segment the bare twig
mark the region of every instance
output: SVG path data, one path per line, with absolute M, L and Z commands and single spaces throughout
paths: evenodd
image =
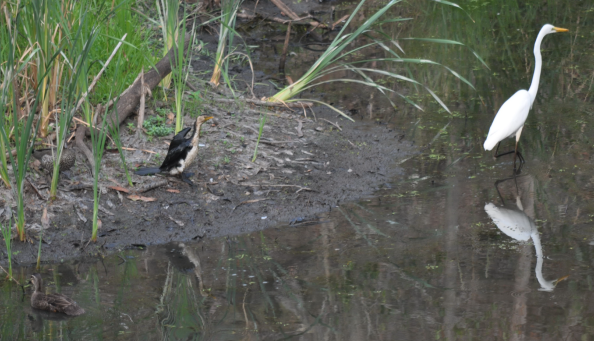
M 116 46 L 114 50 L 103 66 L 99 73 L 98 73 L 89 86 L 87 92 L 83 93 L 80 99 L 75 108 L 73 108 L 72 115 L 78 110 L 79 110 L 82 104 L 88 95 L 92 90 L 100 77 L 113 58 L 125 39 L 127 35 L 127 32 L 121 39 L 119 43 Z
M 6 276 L 13 280 L 19 285 L 22 285 L 12 276 L 0 265 L 0 269 L 1 269 L 8 275 Z
M 291 30 L 291 22 L 289 22 L 287 30 L 282 53 L 279 64 L 279 72 L 283 74 L 285 73 L 285 65 L 288 47 L 290 38 Z
M 338 124 L 336 123 L 334 123 L 326 119 L 322 118 L 321 119 L 323 120 L 334 126 L 338 129 L 340 130 L 338 131 L 342 131 L 342 130 Z

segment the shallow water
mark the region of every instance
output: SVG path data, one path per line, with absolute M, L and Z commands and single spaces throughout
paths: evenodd
M 594 339 L 594 323 L 588 302 L 593 298 L 594 282 L 591 256 L 594 245 L 594 174 L 592 170 L 594 108 L 592 86 L 594 5 L 573 1 L 549 2 L 546 7 L 537 7 L 543 2 L 529 1 L 519 5 L 511 1 L 463 3 L 468 15 L 454 8 L 431 4 L 409 10 L 420 18 L 394 30 L 394 35 L 456 39 L 467 43 L 491 68 L 486 70 L 467 48 L 415 42 L 401 42 L 408 56 L 433 59 L 455 69 L 474 83 L 476 92 L 439 67 L 414 69 L 414 77 L 427 83 L 449 106 L 454 115 L 445 113 L 422 92 L 412 97 L 425 107 L 425 113 L 400 103 L 396 116 L 377 93 L 345 86 L 337 96 L 335 87 L 327 86 L 322 90 L 340 106 L 359 108 L 356 118 L 369 117 L 388 130 L 395 126 L 405 132 L 405 138 L 420 147 L 420 153 L 406 160 L 394 160 L 403 174 L 381 185 L 373 196 L 320 215 L 316 221 L 296 223 L 249 234 L 191 244 L 177 243 L 121 252 L 101 260 L 78 260 L 43 266 L 42 272 L 50 290 L 73 296 L 88 312 L 72 320 L 58 315 L 33 312 L 18 286 L 6 281 L 0 282 L 0 339 L 137 340 L 185 339 L 232 340 L 242 339 L 363 340 L 584 340 Z M 539 94 L 522 134 L 521 147 L 526 163 L 519 176 L 512 178 L 512 157 L 495 160 L 481 147 L 497 107 L 519 88 L 527 88 L 531 79 L 532 45 L 537 31 L 545 21 L 571 30 L 570 34 L 546 36 L 543 46 L 543 72 Z M 17 279 L 25 280 L 33 268 L 16 268 Z

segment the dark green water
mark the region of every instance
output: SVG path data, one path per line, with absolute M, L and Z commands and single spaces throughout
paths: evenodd
M 426 108 L 424 113 L 401 103 L 395 116 L 378 93 L 350 87 L 325 86 L 323 90 L 338 106 L 359 108 L 359 115 L 405 131 L 406 139 L 421 147 L 421 153 L 407 160 L 394 160 L 402 175 L 385 182 L 373 197 L 335 209 L 310 225 L 284 226 L 250 234 L 192 244 L 172 244 L 112 255 L 102 260 L 79 260 L 46 266 L 41 270 L 51 290 L 71 295 L 88 313 L 72 320 L 33 312 L 29 305 L 29 291 L 25 297 L 18 286 L 6 281 L 0 282 L 0 340 L 276 340 L 288 338 L 304 340 L 594 340 L 594 315 L 588 304 L 594 297 L 594 172 L 592 168 L 594 153 L 594 94 L 591 83 L 594 78 L 594 5 L 585 1 L 473 1 L 459 2 L 469 14 L 448 6 L 423 2 L 406 7 L 417 19 L 393 30 L 394 37 L 428 37 L 460 40 L 479 54 L 491 68 L 487 70 L 466 47 L 409 41 L 400 41 L 407 57 L 432 59 L 456 70 L 474 84 L 474 91 L 440 67 L 413 68 L 411 74 L 434 90 L 454 113 L 449 116 L 421 92 L 411 96 Z M 539 93 L 522 134 L 521 147 L 527 162 L 520 176 L 506 181 L 512 174 L 512 157 L 493 158 L 481 147 L 497 108 L 518 89 L 529 87 L 533 66 L 532 47 L 537 32 L 545 22 L 570 29 L 570 33 L 547 36 L 543 44 L 543 72 Z M 287 69 L 307 60 L 312 53 L 295 49 L 304 56 L 288 62 Z M 17 268 L 17 279 L 25 280 L 33 268 Z M 398 82 L 391 87 L 411 94 Z M 504 231 L 506 219 L 516 232 Z M 491 203 L 497 207 L 490 215 L 486 210 Z

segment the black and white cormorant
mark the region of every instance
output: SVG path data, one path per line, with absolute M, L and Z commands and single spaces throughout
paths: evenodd
M 184 172 L 195 158 L 198 153 L 198 143 L 200 135 L 200 128 L 203 123 L 213 118 L 210 116 L 199 116 L 196 120 L 193 132 L 189 138 L 185 137 L 191 129 L 190 127 L 185 128 L 173 137 L 171 142 L 165 159 L 160 167 L 143 167 L 135 171 L 135 174 L 143 176 L 161 173 L 172 175 L 180 175 L 183 181 L 191 185 L 194 185 L 188 177 L 193 173 Z

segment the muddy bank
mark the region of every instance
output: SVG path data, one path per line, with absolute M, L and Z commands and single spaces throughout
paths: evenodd
M 295 226 L 315 218 L 317 213 L 332 210 L 337 204 L 363 197 L 381 187 L 400 171 L 395 162 L 410 155 L 413 148 L 398 129 L 378 122 L 351 122 L 322 111 L 316 113 L 317 121 L 310 116 L 304 118 L 301 112 L 269 112 L 255 163 L 251 162 L 257 136 L 260 109 L 243 108 L 235 112 L 218 109 L 205 103 L 209 113 L 216 117 L 215 123 L 202 129 L 200 160 L 189 170 L 196 173 L 192 178 L 195 184 L 193 188 L 174 177 L 143 177 L 132 175 L 137 187 L 168 179 L 167 184 L 141 194 L 154 202 L 130 201 L 129 194 L 108 188 L 119 185 L 127 188 L 118 154 L 106 154 L 99 217 L 102 222 L 97 243 L 88 243 L 92 227 L 92 189 L 66 190 L 90 182 L 90 172 L 80 153 L 69 180 L 64 174 L 57 201 L 51 204 L 41 199 L 29 186 L 27 192 L 27 222 L 32 243 L 14 242 L 13 261 L 22 265 L 34 262 L 37 254 L 36 237 L 41 226 L 42 207 L 47 207 L 51 226 L 43 232 L 42 259 L 47 262 L 172 241 L 187 241 L 249 232 L 275 226 Z M 166 139 L 140 142 L 137 150 L 127 152 L 129 167 L 141 164 L 159 165 L 167 150 Z M 33 172 L 31 179 L 42 195 L 47 194 L 44 177 Z M 124 136 L 124 142 L 129 141 L 134 136 Z M 326 120 L 338 125 L 341 131 Z M 186 126 L 193 119 L 187 117 Z M 6 262 L 4 251 L 1 262 Z M 158 153 L 148 153 L 140 149 Z
M 195 241 L 212 237 L 245 233 L 278 226 L 295 227 L 315 219 L 317 213 L 330 211 L 339 204 L 366 196 L 387 183 L 401 171 L 397 163 L 411 155 L 416 149 L 402 131 L 379 120 L 366 121 L 362 114 L 366 108 L 360 103 L 350 108 L 355 124 L 323 106 L 309 110 L 259 107 L 241 100 L 231 101 L 224 90 L 203 89 L 197 81 L 192 84 L 201 90 L 201 100 L 193 102 L 187 97 L 185 126 L 192 126 L 196 115 L 202 114 L 215 116 L 208 126 L 203 126 L 199 158 L 190 168 L 195 187 L 190 187 L 178 178 L 158 176 L 144 177 L 132 175 L 135 187 L 128 187 L 119 153 L 107 152 L 102 162 L 100 212 L 101 227 L 97 243 L 90 243 L 93 207 L 92 173 L 82 153 L 78 152 L 76 165 L 62 176 L 57 200 L 48 203 L 48 175 L 33 161 L 26 186 L 26 216 L 28 243 L 13 242 L 13 260 L 15 265 L 26 265 L 36 261 L 43 209 L 47 208 L 50 224 L 43 229 L 42 261 L 49 262 L 174 241 Z M 120 128 L 127 164 L 131 170 L 141 166 L 159 166 L 165 157 L 172 134 L 161 138 L 135 135 L 136 117 L 130 117 Z M 265 62 L 266 50 L 254 54 L 262 60 L 256 67 L 256 84 L 251 92 L 247 86 L 242 90 L 245 97 L 267 97 L 276 92 L 272 84 L 262 83 L 267 79 L 278 75 L 265 75 L 260 70 L 276 69 L 277 61 Z M 11 191 L 1 188 L 0 220 L 6 222 L 16 211 Z M 171 118 L 171 105 L 152 98 L 147 105 L 146 118 L 159 115 Z M 212 62 L 203 51 L 191 64 L 196 78 L 212 70 Z M 244 65 L 230 70 L 237 83 L 251 84 L 251 69 Z M 262 116 L 266 120 L 256 159 L 252 162 Z M 217 45 L 214 40 L 204 46 L 213 56 Z M 6 264 L 6 251 L 1 247 L 0 264 Z M 140 188 L 155 186 L 152 190 L 135 193 Z M 204 35 L 201 40 L 208 42 L 215 37 Z

